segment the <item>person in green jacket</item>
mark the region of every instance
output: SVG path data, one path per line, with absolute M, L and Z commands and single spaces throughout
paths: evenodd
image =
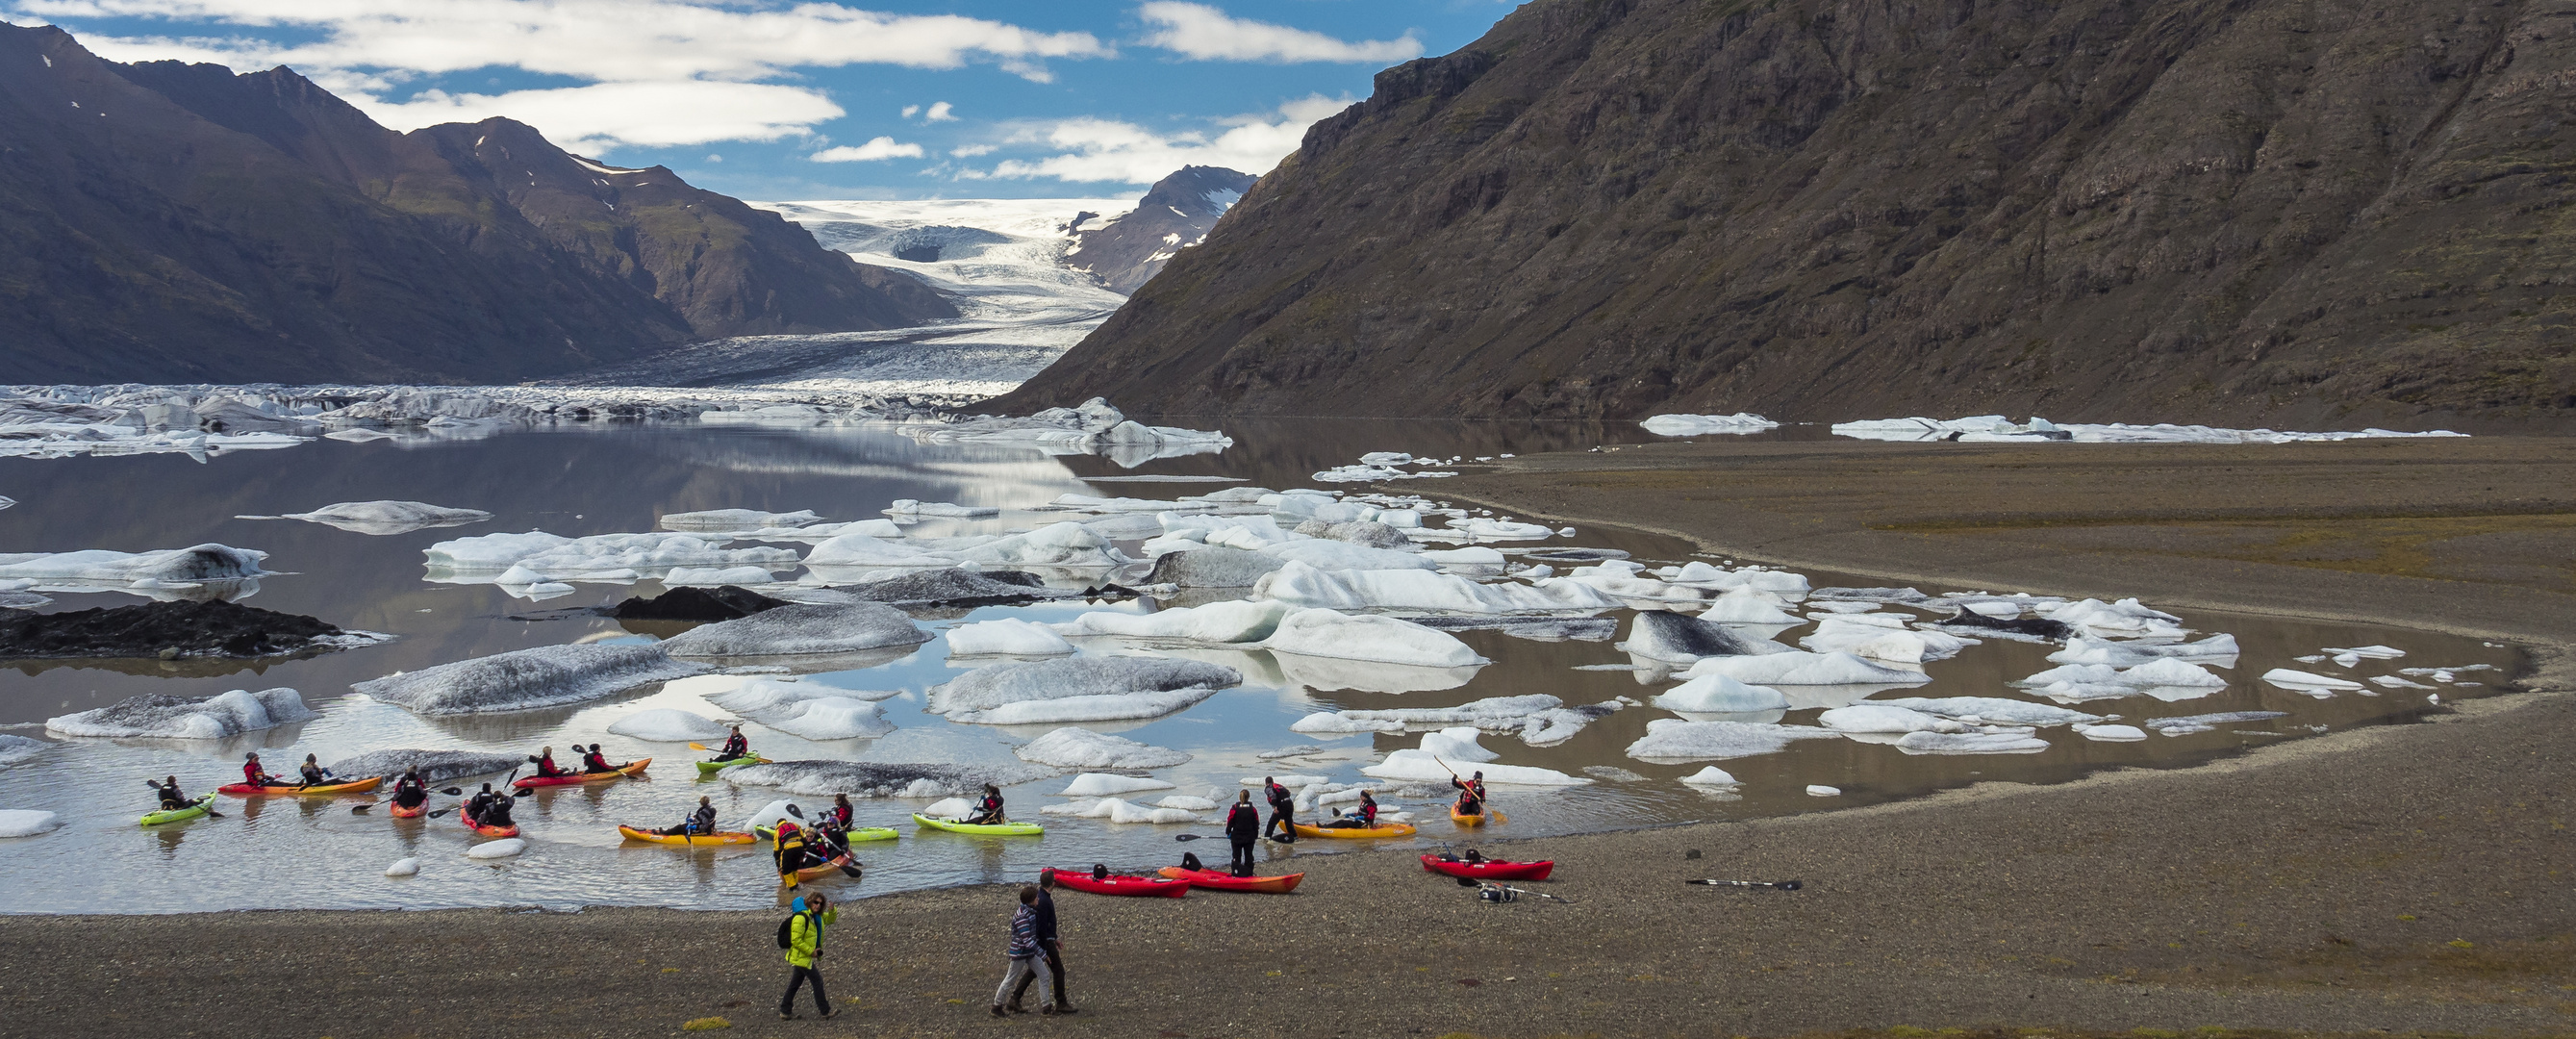
M 794 1020 L 793 1002 L 799 988 L 810 981 L 815 1005 L 820 1017 L 830 1020 L 836 1013 L 828 1003 L 818 965 L 821 958 L 824 932 L 827 926 L 837 921 L 837 911 L 831 908 L 828 897 L 820 892 L 814 892 L 796 900 L 793 907 L 796 914 L 789 919 L 789 947 L 784 957 L 792 969 L 791 979 L 778 1009 L 781 1020 Z

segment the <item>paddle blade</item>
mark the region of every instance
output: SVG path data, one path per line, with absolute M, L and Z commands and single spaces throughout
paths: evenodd
M 791 816 L 801 820 L 805 818 L 805 814 L 800 807 L 790 803 L 785 809 Z
M 862 878 L 862 871 L 857 865 L 845 865 L 841 867 L 842 873 L 847 877 L 854 880 Z
M 1202 839 L 1206 839 L 1206 835 L 1192 834 L 1181 834 L 1174 837 L 1177 842 L 1188 842 Z
M 427 814 L 426 818 L 441 818 L 451 813 L 456 810 L 452 807 L 433 811 Z
M 371 809 L 372 805 L 368 804 L 361 804 L 351 807 L 351 814 L 365 814 Z
M 462 796 L 463 794 L 461 787 L 442 788 L 439 792 L 449 796 Z
M 691 750 L 706 751 L 712 749 L 702 743 L 693 741 L 687 744 Z

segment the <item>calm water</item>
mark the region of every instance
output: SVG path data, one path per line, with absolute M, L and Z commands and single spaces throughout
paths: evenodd
M 1085 481 L 1135 473 L 1228 475 L 1271 488 L 1313 486 L 1307 475 L 1379 449 L 1475 457 L 1654 439 L 1630 426 L 1268 421 L 1229 423 L 1234 449 L 1134 467 L 1010 448 L 920 445 L 883 427 L 782 430 L 672 426 L 587 427 L 437 443 L 334 443 L 192 461 L 178 456 L 1 461 L 0 552 L 171 548 L 211 541 L 268 551 L 272 571 L 250 604 L 400 637 L 375 648 L 281 662 L 17 662 L 0 671 L 0 725 L 37 737 L 44 719 L 149 692 L 198 697 L 235 688 L 296 687 L 321 718 L 231 741 L 61 741 L 40 758 L 0 772 L 0 809 L 55 810 L 67 825 L 42 836 L 0 841 L 0 912 L 157 912 L 223 908 L 638 904 L 727 909 L 774 905 L 780 897 L 764 851 L 692 852 L 620 844 L 614 824 L 665 825 L 709 793 L 730 824 L 777 797 L 774 790 L 697 780 L 687 748 L 606 734 L 616 717 L 662 705 L 725 716 L 693 697 L 647 690 L 571 708 L 434 720 L 346 695 L 353 681 L 550 642 L 650 639 L 674 631 L 562 612 L 661 589 L 584 584 L 576 595 L 532 605 L 492 587 L 424 582 L 421 549 L 446 538 L 538 529 L 568 536 L 653 530 L 661 513 L 736 507 L 865 519 L 898 497 L 1004 507 L 999 519 L 913 527 L 928 536 L 1030 526 L 1067 517 L 1024 511 L 1067 492 L 1167 498 L 1224 485 Z M 1909 797 L 1982 780 L 2059 781 L 2105 767 L 2177 765 L 2329 729 L 2409 718 L 2424 702 L 2420 690 L 2316 699 L 2253 681 L 2276 665 L 2353 678 L 2430 665 L 2517 664 L 2511 650 L 2424 632 L 2177 611 L 2199 632 L 2233 632 L 2244 651 L 2222 692 L 2173 704 L 2141 696 L 2076 706 L 2128 720 L 2235 710 L 2286 710 L 2290 717 L 2138 743 L 2093 743 L 2061 727 L 2040 730 L 2046 753 L 1929 757 L 1847 739 L 1797 741 L 1781 753 L 1717 762 L 1744 785 L 1716 795 L 1676 782 L 1706 764 L 1656 765 L 1623 754 L 1663 710 L 1632 706 L 1549 748 L 1488 734 L 1503 763 L 1594 774 L 1602 782 L 1561 792 L 1498 788 L 1499 838 L 1805 811 Z M 1186 655 L 1236 666 L 1248 682 L 1171 717 L 1087 726 L 1196 755 L 1187 765 L 1155 772 L 1187 794 L 1228 798 L 1241 777 L 1294 772 L 1359 782 L 1359 768 L 1419 736 L 1311 738 L 1288 726 L 1318 708 L 1441 707 L 1487 697 L 1547 692 L 1573 705 L 1656 694 L 1671 681 L 1577 666 L 1629 663 L 1609 642 L 1539 642 L 1469 631 L 1459 636 L 1495 662 L 1455 688 L 1397 693 L 1353 691 L 1259 652 L 1192 651 Z M 145 830 L 133 818 L 152 804 L 141 778 L 177 772 L 193 792 L 232 778 L 246 748 L 281 762 L 391 748 L 462 748 L 518 753 L 597 740 L 613 759 L 655 756 L 651 779 L 542 793 L 520 802 L 528 853 L 496 864 L 468 862 L 469 834 L 454 822 L 351 813 L 352 800 L 219 802 L 229 817 Z M 1149 869 L 1178 861 L 1175 833 L 1216 833 L 1216 826 L 1121 825 L 1037 814 L 1066 776 L 1007 789 L 1016 816 L 1047 821 L 1043 839 L 916 835 L 906 816 L 924 802 L 860 801 L 861 824 L 902 825 L 901 841 L 861 846 L 866 880 L 826 882 L 853 895 L 1027 877 L 1042 864 Z M 768 757 L 912 761 L 1011 760 L 1008 748 L 1044 732 L 952 724 L 922 711 L 922 690 L 955 676 L 942 637 L 891 663 L 807 679 L 860 689 L 906 689 L 884 712 L 901 730 L 883 739 L 813 743 L 749 727 Z M 233 519 L 370 499 L 408 499 L 495 512 L 490 523 L 379 538 L 308 523 Z M 1991 641 L 1924 668 L 1935 681 L 1883 696 L 2021 696 L 2003 683 L 2046 669 L 2052 646 Z M 1538 544 L 1623 548 L 1647 563 L 1688 561 L 1687 543 L 1604 528 Z M 916 614 L 928 629 L 1007 615 L 1056 622 L 1090 609 L 1152 609 L 1152 603 L 1058 604 Z M 2345 669 L 2290 658 L 2370 642 L 2405 648 L 2408 658 Z M 1790 690 L 1792 725 L 1862 693 Z M 1411 801 L 1427 815 L 1420 844 L 1458 840 L 1435 802 Z M 1263 849 L 1274 872 L 1325 850 L 1312 841 Z M 138 602 L 125 595 L 59 595 L 54 610 Z M 1319 743 L 1324 753 L 1273 766 L 1260 752 Z M 381 869 L 405 855 L 422 858 L 420 876 L 389 881 Z M 1817 587 L 1885 582 L 1810 571 Z M 1809 783 L 1843 788 L 1832 801 L 1805 796 Z M 1439 500 L 1439 479 L 1405 488 Z M 1189 846 L 1221 860 L 1220 841 Z

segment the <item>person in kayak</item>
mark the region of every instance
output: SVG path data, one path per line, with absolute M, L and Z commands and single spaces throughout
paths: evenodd
M 497 792 L 487 782 L 482 785 L 481 790 L 468 801 L 464 810 L 467 822 L 479 827 L 505 827 L 511 825 L 509 813 L 513 801 L 509 795 Z
M 540 778 L 552 778 L 565 775 L 566 771 L 554 761 L 551 746 L 544 746 L 538 756 L 530 756 L 527 760 L 536 766 L 537 774 Z
M 1325 824 L 1325 828 L 1374 828 L 1378 808 L 1371 791 L 1363 789 L 1360 794 L 1360 802 L 1355 808 Z
M 840 829 L 845 832 L 854 826 L 854 806 L 846 793 L 836 793 L 834 805 L 827 817 Z
M 1452 786 L 1461 791 L 1457 799 L 1455 810 L 1458 814 L 1471 816 L 1483 814 L 1483 805 L 1487 794 L 1481 771 L 1476 771 L 1470 779 L 1462 781 L 1452 775 Z
M 187 808 L 193 803 L 182 791 L 174 775 L 170 775 L 162 782 L 147 781 L 147 785 L 153 788 L 158 796 L 160 808 L 165 811 Z
M 320 766 L 316 754 L 308 754 L 299 769 L 300 777 L 299 789 L 322 785 L 332 781 L 328 770 Z
M 1253 848 L 1260 832 L 1261 823 L 1259 811 L 1251 805 L 1251 791 L 1239 790 L 1237 801 L 1229 811 L 1223 826 L 1232 850 L 1231 874 L 1238 877 L 1252 876 L 1254 868 Z
M 406 809 L 416 808 L 425 803 L 428 797 L 428 789 L 415 767 L 407 771 L 397 782 L 392 800 L 396 806 Z
M 728 736 L 715 760 L 724 761 L 744 757 L 750 754 L 747 739 L 743 734 L 739 725 L 732 727 Z
M 991 783 L 983 786 L 984 794 L 977 804 L 974 813 L 964 821 L 970 824 L 983 825 L 1001 824 L 1007 821 L 1004 809 L 1004 801 L 997 787 Z
M 782 1020 L 794 1019 L 793 1000 L 799 988 L 810 981 L 817 1012 L 822 1019 L 831 1019 L 837 1013 L 829 1006 L 819 968 L 826 926 L 837 922 L 837 914 L 826 895 L 818 891 L 796 899 L 792 905 L 794 914 L 787 923 L 787 948 L 785 959 L 792 969 L 791 980 L 780 1004 L 779 1015 Z
M 246 761 L 243 767 L 245 785 L 257 787 L 284 785 L 285 779 L 268 773 L 262 769 L 259 757 L 256 751 L 246 754 Z
M 599 743 L 592 743 L 583 756 L 584 774 L 598 774 L 618 771 L 617 767 L 609 764 L 605 758 Z
M 1272 808 L 1272 814 L 1264 833 L 1267 838 L 1284 843 L 1293 842 L 1296 838 L 1293 816 L 1294 804 L 1294 794 L 1272 777 L 1265 777 L 1265 799 Z
M 847 853 L 846 835 L 834 820 L 833 816 L 827 813 L 808 828 L 809 854 L 816 862 L 827 862 Z
M 680 824 L 656 832 L 663 835 L 707 835 L 715 832 L 717 812 L 713 807 L 709 796 L 702 796 L 696 809 Z
M 1053 1014 L 1070 1014 L 1076 1012 L 1067 999 L 1057 920 L 1051 893 L 1057 882 L 1054 869 L 1042 869 L 1039 874 L 1037 901 L 1032 905 L 1035 915 L 1036 943 L 1052 984 L 1054 999 L 1051 1005 L 1042 1004 L 1043 1008 Z M 1009 1013 L 1026 1013 L 1023 1000 L 1029 985 L 1037 979 L 1038 973 L 1033 970 L 1013 990 L 1006 1008 Z

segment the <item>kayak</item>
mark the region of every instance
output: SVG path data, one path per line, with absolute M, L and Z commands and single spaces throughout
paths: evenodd
M 1097 880 L 1090 871 L 1058 869 L 1052 872 L 1056 883 L 1073 890 L 1105 895 L 1180 898 L 1186 895 L 1192 884 L 1184 880 L 1124 875 L 1114 875 Z
M 1210 870 L 1190 870 L 1180 867 L 1165 867 L 1157 871 L 1164 877 L 1187 882 L 1192 887 L 1215 890 L 1262 893 L 1288 893 L 1298 886 L 1304 876 L 1303 872 L 1278 876 L 1236 877 L 1226 872 Z M 1058 874 L 1059 881 L 1063 881 L 1063 874 Z
M 389 809 L 391 815 L 398 818 L 413 818 L 420 817 L 426 814 L 428 810 L 426 799 L 420 804 L 406 808 L 399 804 L 392 804 Z
M 231 784 L 218 787 L 218 792 L 235 796 L 291 795 L 306 796 L 322 796 L 361 793 L 373 790 L 382 783 L 382 776 L 304 787 L 294 784 L 255 786 L 248 784 Z
M 975 824 L 956 819 L 935 819 L 915 813 L 911 816 L 919 826 L 959 833 L 989 835 L 1041 835 L 1044 829 L 1040 824 L 1024 822 L 1007 822 L 999 824 Z
M 183 821 L 207 815 L 214 794 L 207 794 L 195 799 L 188 805 L 177 809 L 157 810 L 143 814 L 140 818 L 140 826 L 154 826 Z
M 1456 825 L 1464 827 L 1476 827 L 1484 825 L 1488 817 L 1482 812 L 1471 814 L 1462 813 L 1453 805 L 1449 812 L 1451 819 Z
M 821 864 L 801 868 L 794 873 L 799 882 L 821 879 L 828 876 L 842 875 L 842 866 L 857 867 L 857 861 L 846 853 Z
M 650 757 L 625 764 L 610 772 L 598 773 L 571 773 L 550 777 L 527 777 L 516 780 L 512 785 L 520 789 L 533 789 L 542 787 L 576 785 L 642 775 L 651 762 Z
M 649 830 L 621 825 L 617 829 L 625 839 L 675 846 L 711 847 L 716 846 L 753 844 L 757 839 L 752 834 L 737 832 L 722 832 L 700 835 L 664 835 Z
M 1552 872 L 1554 861 L 1516 862 L 1489 860 L 1477 863 L 1444 860 L 1438 855 L 1425 854 L 1419 858 L 1427 871 L 1455 877 L 1483 880 L 1546 880 Z
M 1367 828 L 1329 828 L 1303 823 L 1297 823 L 1292 826 L 1300 837 L 1347 839 L 1386 838 L 1410 836 L 1416 833 L 1415 827 L 1405 823 L 1383 823 Z
M 503 838 L 520 836 L 520 829 L 515 823 L 505 826 L 490 826 L 480 825 L 466 818 L 460 809 L 458 817 L 465 826 L 484 837 Z
M 742 765 L 766 763 L 770 760 L 757 755 L 748 755 L 743 757 L 696 762 L 697 769 L 703 775 L 710 775 L 725 769 Z
M 844 836 L 848 843 L 898 839 L 900 835 L 898 830 L 887 827 L 859 827 L 847 831 Z M 775 840 L 775 831 L 773 827 L 765 826 L 756 826 L 753 832 L 762 839 Z

